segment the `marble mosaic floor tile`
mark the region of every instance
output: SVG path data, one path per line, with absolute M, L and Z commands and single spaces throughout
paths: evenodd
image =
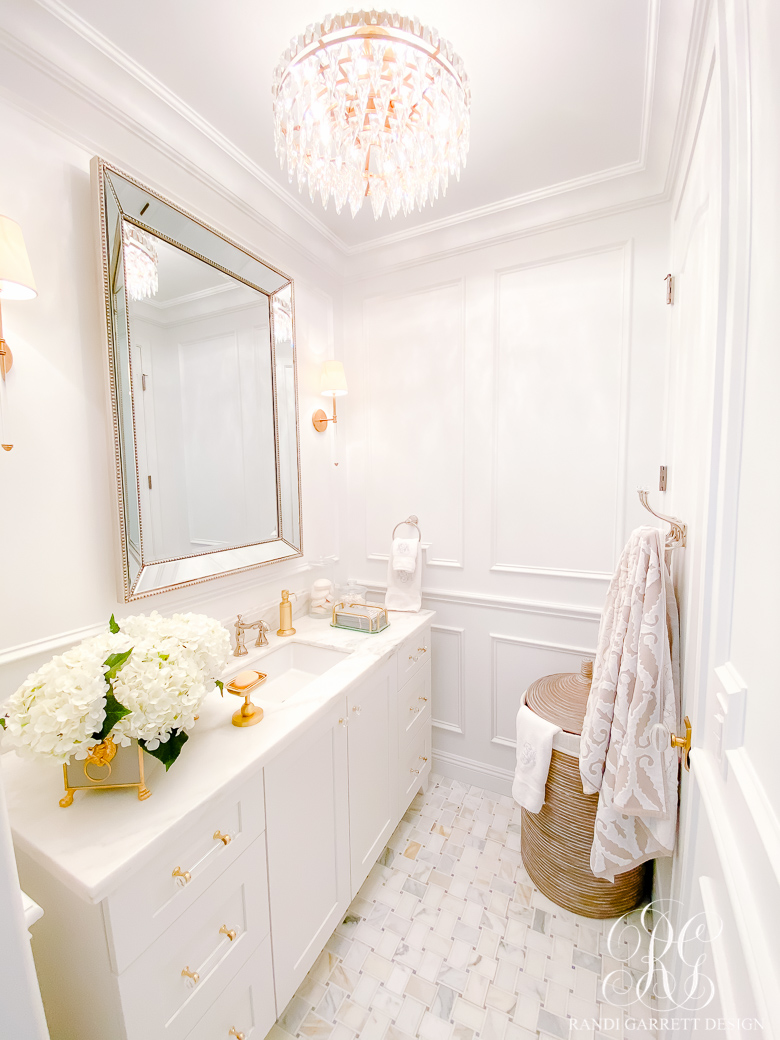
M 520 851 L 520 809 L 511 799 L 432 774 L 427 791 L 416 797 L 332 938 L 268 1036 L 268 1040 L 606 1040 L 655 1040 L 637 1020 L 652 1018 L 653 1011 L 636 1004 L 619 1007 L 608 998 L 640 978 L 643 952 L 609 934 L 614 922 L 587 919 L 561 909 L 536 889 L 523 867 Z

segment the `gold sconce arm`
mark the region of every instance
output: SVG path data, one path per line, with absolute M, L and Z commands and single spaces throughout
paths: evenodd
M 336 399 L 334 395 L 333 400 L 333 413 L 332 417 L 328 417 L 323 409 L 317 409 L 312 416 L 312 422 L 316 431 L 321 433 L 326 431 L 329 421 L 337 425 Z

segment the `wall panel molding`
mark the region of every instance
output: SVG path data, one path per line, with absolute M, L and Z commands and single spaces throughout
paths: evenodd
M 598 624 L 602 613 L 601 608 L 589 606 L 501 596 L 483 593 L 422 587 L 422 598 L 431 602 L 441 602 L 492 609 L 497 609 L 523 613 L 544 615 L 568 619 L 589 621 Z M 350 579 L 376 593 L 386 593 L 387 585 L 383 582 L 377 582 L 370 579 Z
M 620 313 L 619 371 L 619 394 L 617 410 L 617 451 L 615 481 L 615 498 L 611 508 L 613 520 L 612 555 L 616 561 L 622 548 L 626 506 L 626 477 L 628 446 L 628 429 L 633 251 L 633 241 L 631 238 L 587 249 L 554 254 L 543 258 L 496 269 L 494 274 L 493 397 L 491 513 L 491 571 L 561 577 L 608 583 L 612 576 L 611 570 L 597 571 L 567 567 L 543 566 L 499 559 L 499 493 L 503 486 L 498 477 L 499 455 L 501 444 L 499 426 L 501 418 L 501 344 L 502 340 L 501 301 L 503 280 L 512 275 L 576 261 L 619 253 L 622 259 L 620 293 L 618 305 Z
M 472 785 L 478 786 L 501 795 L 510 795 L 514 776 L 512 771 L 435 748 L 432 749 L 433 771 L 447 777 Z
M 465 628 L 433 624 L 431 627 L 432 631 L 444 634 L 455 640 L 456 646 L 455 652 L 457 664 L 457 681 L 456 694 L 457 716 L 454 722 L 432 717 L 432 725 L 439 729 L 446 730 L 461 735 L 465 733 Z M 434 703 L 432 707 L 436 710 L 435 697 L 435 683 L 433 689 Z M 433 655 L 433 662 L 437 660 L 439 653 Z
M 498 656 L 498 647 L 503 644 L 528 647 L 571 655 L 578 658 L 595 656 L 595 647 L 587 648 L 551 641 L 547 641 L 490 633 L 491 655 L 490 707 L 491 727 L 490 735 L 491 743 L 516 749 L 516 740 L 499 734 L 499 719 Z
M 415 300 L 451 289 L 458 290 L 457 344 L 460 354 L 457 371 L 452 380 L 457 387 L 458 399 L 456 414 L 464 415 L 466 404 L 465 290 L 466 278 L 462 276 L 406 291 L 377 294 L 365 297 L 362 302 L 362 319 L 363 343 L 368 342 L 367 313 L 369 307 L 394 301 Z M 460 453 L 457 500 L 448 515 L 460 514 L 456 556 L 437 556 L 434 551 L 436 546 L 435 532 L 427 531 L 430 539 L 423 542 L 426 566 L 463 569 L 465 552 L 465 510 L 466 424 L 460 422 L 458 444 Z M 364 454 L 369 475 L 373 470 L 376 391 L 372 378 L 371 351 L 365 349 L 367 416 L 364 426 Z M 371 543 L 369 527 L 369 503 L 372 497 L 367 494 L 363 503 L 365 557 L 370 560 L 387 561 L 390 555 Z M 383 427 L 380 432 L 380 443 L 387 444 L 388 430 Z M 388 545 L 392 532 L 392 526 L 386 536 Z M 399 515 L 395 523 L 405 518 Z M 404 460 L 400 460 L 400 466 L 405 466 Z

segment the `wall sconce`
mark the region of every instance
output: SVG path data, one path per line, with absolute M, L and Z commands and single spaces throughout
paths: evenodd
M 5 406 L 5 381 L 13 363 L 13 355 L 3 335 L 2 324 L 2 303 L 8 300 L 23 300 L 35 298 L 37 293 L 21 229 L 16 222 L 5 216 L 0 216 L 0 365 L 1 387 L 3 398 L 2 405 Z M 3 429 L 0 429 L 0 443 L 5 451 L 10 451 L 14 445 L 8 442 Z
M 322 395 L 333 398 L 333 417 L 327 417 L 324 410 L 318 409 L 313 413 L 312 420 L 314 428 L 321 433 L 326 431 L 328 422 L 337 423 L 336 404 L 336 397 L 346 395 L 348 391 L 343 365 L 340 361 L 324 361 L 322 365 L 320 380 L 320 391 Z

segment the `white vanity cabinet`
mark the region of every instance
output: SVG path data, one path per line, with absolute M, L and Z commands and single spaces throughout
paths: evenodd
M 171 775 L 151 772 L 152 799 L 139 803 L 132 791 L 80 795 L 69 809 L 58 808 L 60 778 L 10 754 L 2 764 L 22 886 L 46 912 L 33 933 L 33 950 L 52 1040 L 226 1040 L 241 1033 L 247 1040 L 263 1040 L 322 951 L 431 768 L 431 711 L 430 612 L 417 615 L 393 615 L 390 628 L 375 636 L 346 633 L 303 619 L 296 641 L 343 652 L 338 664 L 301 691 L 301 697 L 268 704 L 262 724 L 243 730 L 230 725 L 231 707 L 216 696 L 202 707 L 200 724 Z
M 273 958 L 278 1014 L 282 1011 L 332 933 L 350 900 L 349 801 L 347 770 L 347 700 L 341 697 L 328 712 L 265 767 L 269 881 Z
M 398 769 L 398 738 L 396 684 L 395 670 L 392 661 L 348 696 L 348 757 L 351 878 L 351 896 L 355 895 L 382 851 L 398 821 L 397 773 Z

